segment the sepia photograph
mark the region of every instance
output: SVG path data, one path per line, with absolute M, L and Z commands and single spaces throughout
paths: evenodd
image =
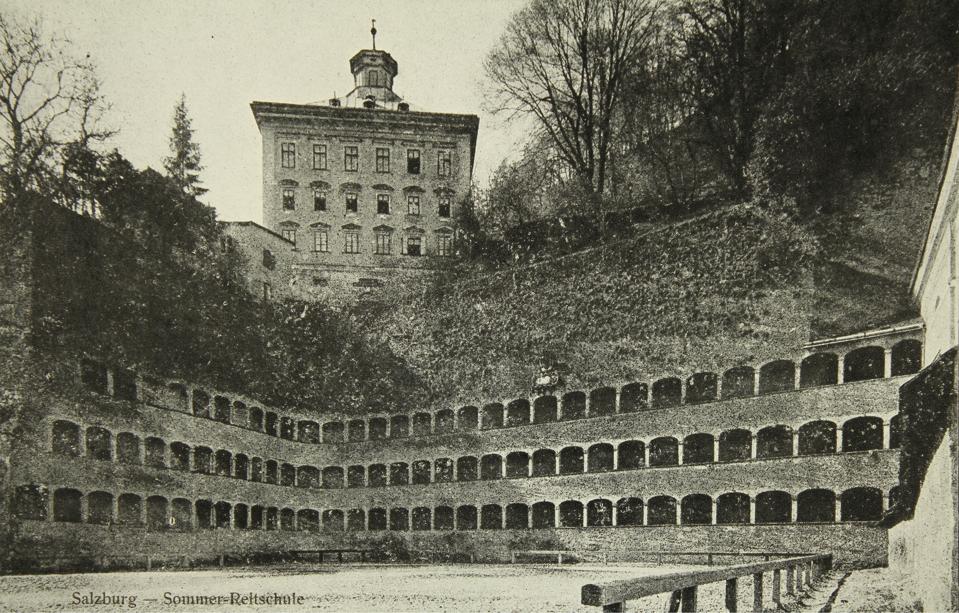
M 939 0 L 0 0 L 0 613 L 144 611 L 154 613 L 559 613 L 622 612 L 959 613 L 959 1 Z

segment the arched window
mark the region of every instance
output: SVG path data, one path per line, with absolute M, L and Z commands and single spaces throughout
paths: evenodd
M 148 437 L 145 441 L 145 465 L 158 468 L 165 468 L 166 464 L 166 444 L 162 439 L 154 437 Z
M 409 436 L 409 418 L 405 415 L 393 415 L 390 419 L 390 438 L 404 438 Z
M 368 521 L 368 529 L 371 531 L 379 531 L 387 529 L 387 511 L 383 508 L 373 508 L 369 510 Z
M 264 432 L 271 436 L 279 436 L 279 417 L 275 412 L 267 411 L 264 418 Z
M 214 527 L 213 520 L 213 503 L 208 500 L 198 500 L 195 504 L 196 519 L 197 527 L 200 529 L 211 529 Z
M 360 465 L 350 465 L 347 470 L 347 487 L 351 488 L 364 487 L 366 484 L 365 480 L 366 478 L 366 471 L 364 466 Z
M 170 445 L 171 459 L 171 469 L 175 470 L 186 471 L 190 471 L 190 447 L 182 442 L 175 442 Z
M 369 440 L 381 440 L 386 438 L 387 424 L 386 419 L 377 417 L 369 419 Z
M 734 429 L 725 431 L 720 434 L 719 445 L 719 461 L 723 462 L 747 460 L 751 458 L 752 434 L 749 430 L 741 429 Z
M 575 500 L 564 501 L 560 505 L 560 522 L 562 527 L 583 527 L 584 511 L 582 503 Z
M 792 455 L 792 429 L 788 426 L 782 425 L 763 427 L 757 434 L 757 458 L 765 458 L 786 457 Z
M 192 514 L 193 506 L 189 500 L 182 498 L 176 498 L 171 501 L 171 528 L 180 531 L 188 531 L 193 529 L 193 521 Z M 260 523 L 254 526 L 258 528 L 262 526 L 262 516 L 260 517 Z M 262 507 L 257 507 L 260 511 L 262 514 Z
M 586 508 L 586 512 L 587 526 L 594 527 L 601 527 L 612 526 L 613 513 L 612 502 L 606 499 L 595 499 L 588 502 Z
M 717 499 L 716 512 L 716 524 L 748 524 L 750 520 L 750 504 L 749 495 L 742 493 L 733 492 L 721 494 Z
M 538 424 L 541 423 L 548 423 L 557 421 L 557 414 L 558 404 L 555 396 L 541 396 L 535 399 L 533 409 L 533 422 Z
M 826 454 L 836 453 L 836 426 L 833 422 L 822 420 L 807 423 L 801 426 L 798 431 L 798 451 L 800 455 Z
M 714 439 L 713 435 L 706 433 L 698 433 L 687 436 L 684 440 L 683 445 L 683 464 L 711 463 L 713 461 Z
M 322 441 L 325 443 L 339 443 L 344 441 L 344 426 L 342 422 L 334 421 L 323 423 L 322 430 Z
M 801 492 L 797 497 L 797 516 L 796 521 L 801 523 L 820 522 L 831 522 L 835 521 L 835 495 L 833 491 L 822 489 L 811 489 Z
M 237 454 L 234 459 L 234 476 L 239 479 L 247 480 L 249 476 L 249 458 L 244 454 Z
M 883 439 L 883 423 L 881 418 L 865 416 L 851 419 L 843 423 L 843 452 L 852 452 L 876 449 L 882 449 Z
M 795 385 L 795 365 L 792 361 L 786 360 L 777 360 L 763 365 L 760 370 L 759 394 L 763 394 L 793 390 Z
M 475 530 L 477 527 L 477 511 L 475 506 L 469 505 L 464 505 L 456 508 L 456 530 Z
M 892 347 L 891 364 L 891 375 L 895 376 L 913 374 L 920 370 L 922 355 L 922 345 L 919 340 L 911 339 L 906 339 L 897 343 Z
M 295 421 L 290 417 L 286 416 L 282 416 L 280 420 L 280 431 L 279 436 L 286 440 L 295 440 L 296 428 Z
M 677 523 L 677 504 L 675 499 L 669 496 L 657 496 L 647 500 L 648 509 L 647 513 L 648 525 L 673 525 Z
M 113 521 L 113 496 L 109 492 L 97 491 L 87 495 L 87 523 L 102 525 L 110 525 Z
M 426 412 L 418 412 L 413 415 L 412 426 L 412 432 L 414 436 L 426 436 L 432 434 L 432 415 Z
M 481 429 L 485 430 L 499 428 L 503 427 L 504 423 L 504 408 L 502 404 L 496 403 L 484 405 L 482 415 L 482 424 Z
M 322 516 L 322 527 L 325 532 L 340 532 L 344 531 L 345 523 L 345 519 L 343 511 L 335 509 L 328 509 L 323 511 Z
M 409 530 L 409 511 L 405 508 L 391 508 L 389 512 L 389 529 L 392 531 L 405 531 Z
M 642 441 L 633 440 L 620 443 L 618 450 L 618 470 L 631 470 L 641 468 L 644 466 L 645 445 Z
M 349 442 L 360 442 L 366 440 L 366 423 L 361 419 L 356 419 L 348 422 L 347 429 L 347 437 Z
M 232 506 L 230 503 L 223 501 L 219 501 L 214 506 L 214 515 L 215 527 L 218 529 L 227 529 L 231 528 L 232 522 Z
M 598 443 L 589 447 L 587 454 L 587 471 L 592 473 L 599 472 L 608 472 L 614 469 L 613 455 L 614 450 L 612 445 L 607 443 Z
M 870 487 L 856 487 L 844 491 L 840 496 L 841 504 L 840 512 L 842 521 L 876 521 L 882 518 L 883 493 L 879 489 Z
M 648 386 L 644 383 L 631 383 L 621 387 L 620 404 L 620 412 L 626 413 L 646 410 L 648 407 Z
M 321 486 L 326 489 L 338 489 L 343 487 L 344 483 L 344 471 L 342 467 L 336 466 L 330 466 L 325 468 L 322 470 L 321 481 Z M 358 468 L 362 469 L 362 465 Z
M 291 487 L 295 486 L 296 476 L 296 470 L 294 466 L 287 463 L 280 464 L 280 477 L 279 484 L 282 486 L 287 486 Z
M 300 420 L 297 424 L 297 440 L 301 442 L 315 444 L 320 442 L 320 428 L 318 423 L 310 420 Z
M 127 493 L 119 496 L 118 501 L 118 507 L 117 520 L 120 525 L 126 525 L 137 526 L 141 525 L 142 502 L 140 496 L 133 494 Z
M 432 463 L 428 460 L 419 460 L 413 462 L 411 469 L 411 482 L 415 485 L 429 484 L 432 470 Z
M 573 446 L 569 446 L 561 450 L 560 455 L 560 474 L 567 474 L 582 473 L 584 469 L 584 454 L 582 448 Z
M 755 380 L 754 369 L 749 366 L 740 366 L 725 371 L 723 375 L 722 386 L 722 394 L 724 399 L 747 397 L 754 395 L 754 386 Z
M 712 401 L 716 399 L 718 392 L 718 378 L 716 374 L 711 372 L 700 372 L 692 375 L 687 379 L 686 399 L 687 403 L 696 403 Z
M 882 378 L 884 374 L 884 367 L 885 355 L 882 347 L 870 346 L 856 349 L 844 355 L 844 381 L 848 383 L 857 381 Z
M 31 484 L 32 485 L 25 485 L 17 486 L 15 490 L 13 507 L 15 516 L 22 520 L 45 520 L 47 517 L 47 499 L 48 495 L 45 487 Z
M 432 525 L 432 510 L 428 507 L 416 507 L 412 509 L 411 522 L 411 528 L 415 531 L 427 531 L 431 529 Z
M 561 420 L 570 420 L 581 419 L 585 417 L 586 405 L 586 396 L 584 392 L 580 391 L 575 391 L 565 394 L 562 398 L 562 403 Z
M 167 386 L 168 407 L 174 410 L 186 413 L 191 411 L 188 394 L 186 387 L 176 383 L 172 383 Z
M 198 417 L 209 418 L 210 416 L 210 404 L 211 398 L 206 392 L 194 388 L 192 400 L 192 406 L 193 414 Z
M 656 409 L 678 406 L 681 402 L 682 394 L 682 382 L 677 377 L 667 377 L 654 382 L 652 386 L 652 407 Z
M 231 402 L 229 399 L 222 396 L 214 396 L 214 411 L 213 418 L 217 421 L 224 423 L 230 423 L 231 417 Z
M 616 413 L 616 392 L 614 388 L 608 387 L 595 389 L 590 392 L 590 416 L 601 416 L 612 415 Z
M 532 504 L 531 515 L 531 523 L 533 529 L 555 528 L 555 505 L 550 502 L 545 501 Z
M 528 401 L 524 399 L 516 399 L 509 403 L 506 410 L 506 425 L 510 427 L 530 424 L 530 406 Z
M 529 508 L 526 504 L 518 503 L 507 504 L 505 515 L 505 529 L 529 529 Z
M 168 503 L 167 499 L 161 496 L 149 496 L 146 501 L 147 523 L 147 529 L 153 531 L 159 531 L 167 529 L 168 525 Z
M 643 524 L 643 503 L 642 499 L 633 497 L 628 497 L 617 500 L 617 525 L 624 526 L 634 526 Z
M 453 530 L 455 525 L 455 513 L 453 508 L 449 506 L 439 506 L 434 509 L 433 525 L 433 529 L 439 531 L 446 531 Z
M 403 462 L 395 462 L 390 465 L 390 485 L 409 485 L 409 467 L 407 463 Z
M 346 515 L 346 530 L 351 531 L 362 531 L 366 529 L 366 515 L 363 509 L 357 509 L 350 509 Z
M 555 451 L 548 449 L 542 449 L 534 452 L 532 460 L 533 464 L 533 477 L 548 476 L 556 474 L 556 456 Z
M 672 437 L 659 437 L 649 442 L 649 466 L 669 466 L 678 464 L 678 441 Z
M 435 425 L 434 429 L 437 434 L 444 434 L 454 432 L 454 414 L 452 410 L 448 409 L 438 411 L 435 415 Z
M 465 406 L 458 409 L 458 430 L 465 431 L 475 430 L 479 427 L 478 414 L 478 408 L 474 406 Z
M 82 522 L 81 503 L 82 494 L 77 490 L 68 488 L 61 488 L 54 491 L 53 510 L 54 521 L 63 522 Z
M 241 401 L 233 401 L 233 414 L 232 423 L 245 427 L 249 424 L 249 411 L 247 405 Z
M 800 388 L 807 388 L 825 385 L 833 385 L 838 383 L 838 359 L 836 355 L 832 353 L 817 353 L 808 356 L 802 360 L 800 370 Z
M 480 467 L 480 477 L 484 480 L 492 480 L 502 478 L 502 459 L 499 455 L 493 454 L 487 454 L 482 457 Z
M 478 476 L 477 472 L 477 459 L 472 456 L 465 456 L 457 459 L 457 481 L 471 481 L 476 480 Z
M 320 531 L 320 515 L 318 511 L 313 509 L 303 509 L 298 511 L 296 515 L 297 529 L 298 531 L 315 533 Z
M 681 502 L 681 524 L 697 525 L 708 524 L 712 523 L 712 500 L 708 495 L 702 494 L 691 494 L 684 497 Z
M 452 482 L 454 478 L 454 461 L 450 458 L 440 458 L 434 461 L 434 482 L 441 483 Z
M 267 460 L 265 463 L 265 482 L 269 484 L 278 484 L 278 473 L 279 471 L 277 462 L 273 460 Z
M 529 476 L 530 457 L 526 452 L 516 451 L 508 454 L 506 458 L 506 478 L 524 478 Z
M 259 407 L 251 407 L 249 411 L 249 427 L 254 430 L 259 431 L 264 431 L 264 411 Z
M 81 456 L 80 428 L 78 425 L 68 421 L 58 420 L 53 422 L 52 431 L 52 449 L 54 454 L 72 457 L 77 457 Z
M 215 474 L 219 476 L 232 476 L 232 455 L 229 451 L 223 450 L 217 450 L 214 457 L 215 469 Z
M 212 472 L 213 450 L 207 447 L 199 446 L 193 449 L 194 463 L 194 471 L 203 474 L 209 474 Z
M 759 493 L 756 497 L 756 515 L 755 522 L 759 524 L 772 523 L 790 523 L 792 499 L 789 493 L 781 491 L 767 491 Z
M 264 478 L 263 471 L 263 463 L 262 459 L 258 457 L 254 457 L 250 462 L 250 480 L 256 482 L 262 482 Z
M 87 427 L 86 436 L 87 457 L 96 460 L 112 460 L 112 437 L 110 431 L 100 427 Z

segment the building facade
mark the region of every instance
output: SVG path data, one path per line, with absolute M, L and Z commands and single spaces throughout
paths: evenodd
M 263 217 L 266 227 L 295 243 L 295 268 L 306 298 L 313 297 L 317 287 L 375 287 L 409 274 L 444 266 L 444 260 L 453 254 L 458 208 L 469 192 L 478 128 L 477 116 L 415 111 L 392 90 L 398 64 L 387 52 L 375 50 L 361 50 L 350 61 L 356 87 L 344 97 L 331 99 L 326 105 L 253 102 L 251 107 L 262 137 L 263 191 Z

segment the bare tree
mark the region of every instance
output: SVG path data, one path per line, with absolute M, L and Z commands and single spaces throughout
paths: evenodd
M 642 62 L 649 45 L 660 0 L 532 0 L 530 4 L 512 17 L 498 45 L 486 58 L 485 67 L 490 82 L 489 107 L 494 112 L 535 117 L 538 126 L 592 199 L 598 215 L 602 218 L 602 198 L 607 182 L 607 166 L 615 129 L 615 117 L 622 99 L 623 85 L 636 66 Z
M 0 156 L 0 189 L 6 201 L 31 190 L 57 192 L 66 174 L 61 155 L 67 146 L 87 148 L 95 141 L 102 141 L 113 133 L 99 126 L 107 106 L 100 93 L 100 85 L 91 62 L 86 58 L 76 58 L 71 53 L 68 39 L 45 34 L 39 21 L 20 22 L 6 15 L 0 15 Z

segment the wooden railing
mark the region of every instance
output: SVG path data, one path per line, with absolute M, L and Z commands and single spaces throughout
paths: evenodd
M 667 610 L 671 612 L 682 610 L 692 612 L 697 610 L 697 592 L 700 585 L 725 581 L 725 605 L 728 610 L 735 613 L 738 609 L 738 579 L 752 575 L 753 581 L 753 611 L 763 611 L 764 573 L 772 572 L 772 600 L 779 605 L 782 585 L 782 570 L 786 571 L 785 589 L 787 594 L 792 595 L 810 585 L 823 573 L 831 568 L 833 557 L 829 554 L 814 554 L 729 566 L 706 570 L 686 571 L 594 584 L 583 585 L 581 593 L 582 604 L 603 607 L 603 612 L 621 612 L 626 601 L 664 593 L 671 593 Z

